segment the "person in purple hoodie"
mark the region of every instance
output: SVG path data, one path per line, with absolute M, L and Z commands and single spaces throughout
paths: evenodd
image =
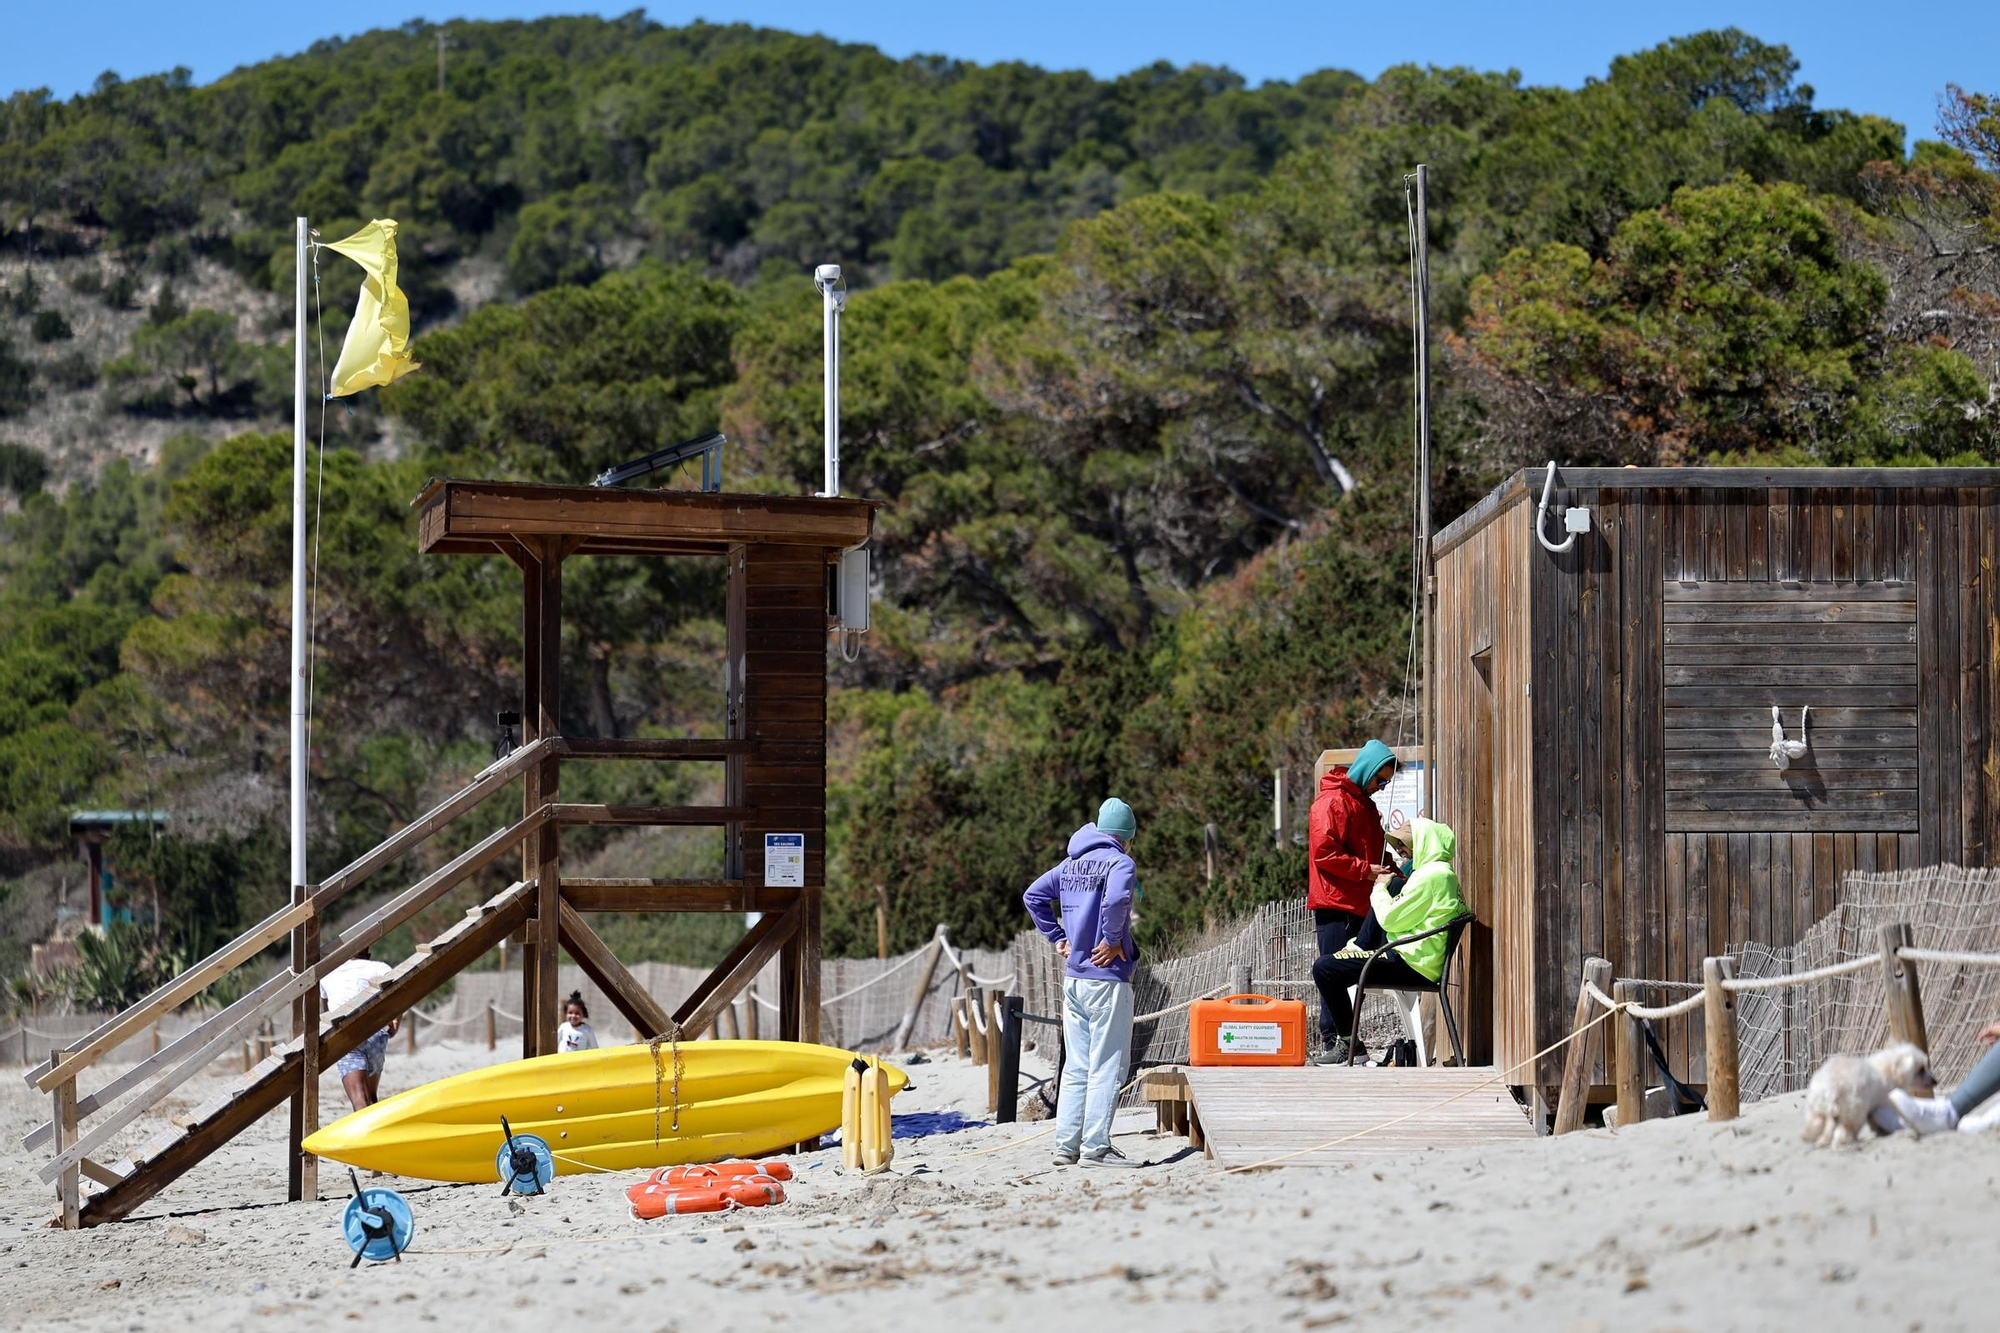
M 1023 898 L 1035 925 L 1067 961 L 1063 986 L 1065 1059 L 1057 1103 L 1055 1161 L 1060 1165 L 1131 1168 L 1142 1165 L 1111 1146 L 1111 1123 L 1129 1060 L 1133 1017 L 1132 977 L 1138 952 L 1129 927 L 1138 887 L 1130 846 L 1137 824 L 1129 804 L 1115 797 L 1102 802 L 1096 822 L 1082 826 L 1069 840 L 1066 859 L 1036 879 Z

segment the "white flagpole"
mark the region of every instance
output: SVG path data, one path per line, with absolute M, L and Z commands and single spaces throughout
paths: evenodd
M 306 650 L 305 635 L 307 568 L 306 519 L 307 433 L 307 290 L 309 243 L 308 218 L 301 216 L 296 219 L 295 379 L 293 515 L 293 552 L 290 660 L 290 867 L 293 902 L 302 902 L 308 882 L 305 837 L 306 793 Z

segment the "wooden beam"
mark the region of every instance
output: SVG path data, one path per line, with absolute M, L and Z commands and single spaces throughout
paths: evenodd
M 613 739 L 599 738 L 560 738 L 552 742 L 562 758 L 620 760 L 725 760 L 735 756 L 753 754 L 757 746 L 746 739 L 684 739 L 652 738 Z
M 784 887 L 755 885 L 740 880 L 580 878 L 562 880 L 563 897 L 579 912 L 757 912 L 782 911 L 799 891 Z
M 1588 1102 L 1591 1036 L 1587 1033 L 1570 1044 L 1565 1052 L 1564 1069 L 1553 1133 L 1559 1135 L 1575 1131 L 1583 1125 Z M 1591 957 L 1585 961 L 1573 1016 L 1572 1032 L 1580 1032 L 1598 1016 L 1597 1005 L 1586 987 L 1594 985 L 1601 990 L 1612 984 L 1613 964 L 1601 957 Z
M 1733 994 L 1725 989 L 1723 983 L 1733 975 L 1733 962 L 1725 957 L 1707 957 L 1703 962 L 1706 1059 L 1705 1065 L 1708 1117 L 1713 1123 L 1735 1120 L 1740 1112 L 1738 1035 Z
M 749 985 L 798 929 L 803 912 L 803 898 L 797 898 L 782 912 L 765 915 L 752 927 L 717 967 L 697 987 L 673 1016 L 683 1032 L 697 1032 L 714 1020 L 715 1016 Z
M 79 1163 L 79 1169 L 82 1175 L 96 1183 L 107 1187 L 119 1184 L 124 1178 L 124 1173 L 102 1165 L 85 1156 Z
M 675 826 L 717 827 L 756 819 L 758 811 L 751 807 L 707 806 L 644 806 L 589 804 L 555 804 L 550 807 L 557 823 L 582 825 Z
M 543 660 L 538 648 L 542 633 L 542 543 L 536 539 L 517 542 L 518 550 L 509 552 L 522 572 L 523 602 L 523 692 L 521 712 L 524 739 L 548 745 L 554 738 L 541 732 L 540 698 Z M 524 931 L 521 968 L 522 1058 L 532 1058 L 542 1053 L 538 1036 L 539 1020 L 541 953 L 536 947 L 531 926 Z M 542 768 L 539 762 L 524 770 L 523 815 L 545 810 L 545 799 L 541 790 Z M 521 878 L 531 886 L 540 883 L 540 831 L 523 844 Z M 529 916 L 532 921 L 534 906 L 531 902 Z M 432 514 L 425 513 L 427 527 Z
M 297 1092 L 292 1096 L 288 1143 L 288 1198 L 293 1202 L 318 1200 L 317 1157 L 302 1150 L 302 1142 L 316 1131 L 319 1119 L 320 1033 L 320 997 L 316 987 L 294 999 L 293 1036 L 300 1041 L 301 1071 Z M 302 924 L 292 934 L 292 971 L 317 975 L 319 961 L 319 922 L 316 918 Z
M 54 1121 L 57 1127 L 57 1144 L 60 1155 L 74 1153 L 75 1157 L 57 1171 L 61 1226 L 67 1230 L 76 1230 L 79 1224 L 80 1200 L 79 1160 L 83 1154 L 76 1150 L 78 1139 L 77 1091 L 73 1077 L 59 1082 L 54 1089 Z M 51 1173 L 43 1172 L 43 1180 L 50 1179 Z M 52 1052 L 51 1063 L 57 1058 L 57 1053 Z
M 448 551 L 511 535 L 577 538 L 579 552 L 593 552 L 601 542 L 608 551 L 703 550 L 721 556 L 732 543 L 777 544 L 831 550 L 862 544 L 870 536 L 876 502 L 854 499 L 563 486 L 449 479 L 432 483 L 420 497 L 419 548 L 427 553 Z
M 536 1054 L 554 1054 L 559 1012 L 557 963 L 560 891 L 560 820 L 545 824 L 537 840 L 536 901 L 528 948 L 536 955 L 534 1038 Z M 537 697 L 529 703 L 537 712 L 537 737 L 552 740 L 560 735 L 560 685 L 562 601 L 562 560 L 573 546 L 569 538 L 552 538 L 546 542 L 539 570 L 540 614 L 536 637 L 528 642 L 525 650 L 539 657 Z M 559 799 L 560 759 L 553 756 L 539 766 L 538 801 L 547 809 Z
M 642 1037 L 649 1038 L 670 1032 L 672 1019 L 621 962 L 602 939 L 567 902 L 559 902 L 559 941 L 588 977 L 602 990 Z
M 1879 932 L 1888 1030 L 1891 1040 L 1907 1041 L 1928 1052 L 1928 1040 L 1916 965 L 1896 956 L 1896 950 L 1914 945 L 1912 929 L 1906 921 L 1881 925 Z

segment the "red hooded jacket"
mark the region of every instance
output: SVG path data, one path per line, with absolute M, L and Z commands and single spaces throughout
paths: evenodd
M 1328 772 L 1310 811 L 1308 845 L 1309 861 L 1307 906 L 1314 909 L 1331 908 L 1361 916 L 1369 911 L 1371 890 L 1382 861 L 1385 835 L 1378 807 L 1342 769 Z

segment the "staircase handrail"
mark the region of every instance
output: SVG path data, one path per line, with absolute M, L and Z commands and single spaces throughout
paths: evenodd
M 26 1081 L 45 1092 L 71 1080 L 152 1021 L 186 1001 L 305 922 L 323 914 L 335 901 L 375 872 L 427 840 L 554 751 L 553 741 L 540 740 L 519 748 L 479 772 L 470 783 L 318 885 L 301 901 L 278 910 L 205 958 L 62 1050 L 60 1063 L 45 1061 L 25 1072 Z M 534 831 L 546 814 L 540 810 L 482 842 L 342 934 L 340 944 L 308 973 L 313 978 L 358 955 L 360 949 L 421 908 L 420 889 L 433 898 L 464 875 L 442 881 L 456 867 L 466 874 Z M 240 1013 L 237 1002 L 176 1041 L 172 1049 L 183 1049 Z M 157 1068 L 158 1055 L 145 1064 Z

